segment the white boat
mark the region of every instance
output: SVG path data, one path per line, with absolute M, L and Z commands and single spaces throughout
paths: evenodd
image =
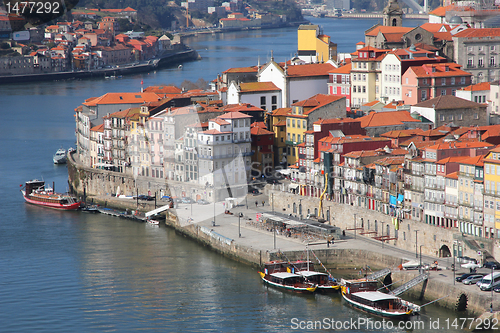
M 54 153 L 53 160 L 54 164 L 64 164 L 67 162 L 66 151 L 65 149 L 61 148 L 60 149 L 59 148 L 55 154 Z
M 150 224 L 155 225 L 159 225 L 160 223 L 160 222 L 156 220 L 149 219 L 146 221 Z

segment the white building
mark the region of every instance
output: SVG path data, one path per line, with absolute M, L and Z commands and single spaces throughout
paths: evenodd
M 285 64 L 281 65 L 277 63 L 271 57 L 271 61 L 266 64 L 259 72 L 258 77 L 258 82 L 272 82 L 275 86 L 281 90 L 282 107 L 286 108 L 297 101 L 304 100 L 316 94 L 328 94 L 328 86 L 329 72 L 336 68 L 330 61 L 323 63 L 311 64 L 291 65 Z
M 229 86 L 227 96 L 227 104 L 235 104 L 246 103 L 257 106 L 269 112 L 282 107 L 282 94 L 281 89 L 276 86 L 273 82 L 252 82 L 244 83 L 246 82 L 238 83 L 232 81 Z
M 251 162 L 251 155 L 250 116 L 244 114 L 239 112 L 230 112 L 209 121 L 208 130 L 198 132 L 199 185 L 200 184 L 213 189 L 210 194 L 208 199 L 217 201 L 225 199 L 229 196 L 235 197 L 246 195 L 247 191 L 247 180 L 250 174 Z

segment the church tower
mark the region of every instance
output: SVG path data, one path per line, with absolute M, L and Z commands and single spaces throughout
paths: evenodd
M 388 5 L 384 8 L 383 13 L 383 25 L 386 26 L 402 26 L 402 20 L 403 12 L 397 0 L 389 0 L 389 1 Z

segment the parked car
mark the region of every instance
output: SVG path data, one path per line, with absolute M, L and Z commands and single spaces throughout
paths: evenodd
M 484 274 L 474 274 L 461 281 L 466 285 L 471 285 L 475 284 L 479 281 L 484 277 Z
M 500 285 L 496 286 L 493 288 L 494 293 L 495 292 L 498 293 L 500 293 Z
M 183 197 L 182 200 L 183 203 L 190 204 L 196 202 L 191 198 L 187 197 Z
M 154 200 L 154 197 L 147 195 L 138 195 L 138 197 L 136 197 L 140 200 L 143 200 L 150 201 Z
M 209 204 L 209 202 L 203 199 L 201 199 L 196 202 L 201 205 L 205 205 Z
M 497 270 L 500 269 L 500 263 L 491 261 L 492 262 L 488 262 L 484 263 L 483 267 L 485 268 Z
M 464 268 L 472 270 L 477 270 L 475 269 L 481 268 L 481 265 L 477 263 L 471 262 L 463 264 L 462 263 L 461 267 Z
M 477 273 L 464 273 L 466 274 L 462 274 L 461 276 L 456 277 L 456 281 L 458 282 L 462 282 L 464 280 L 468 277 L 472 275 L 474 275 Z

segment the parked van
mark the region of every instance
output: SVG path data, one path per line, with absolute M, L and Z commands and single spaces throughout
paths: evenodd
M 500 272 L 494 272 L 496 273 L 489 274 L 487 275 L 476 284 L 479 286 L 482 291 L 488 291 L 490 290 L 497 285 L 500 284 Z

